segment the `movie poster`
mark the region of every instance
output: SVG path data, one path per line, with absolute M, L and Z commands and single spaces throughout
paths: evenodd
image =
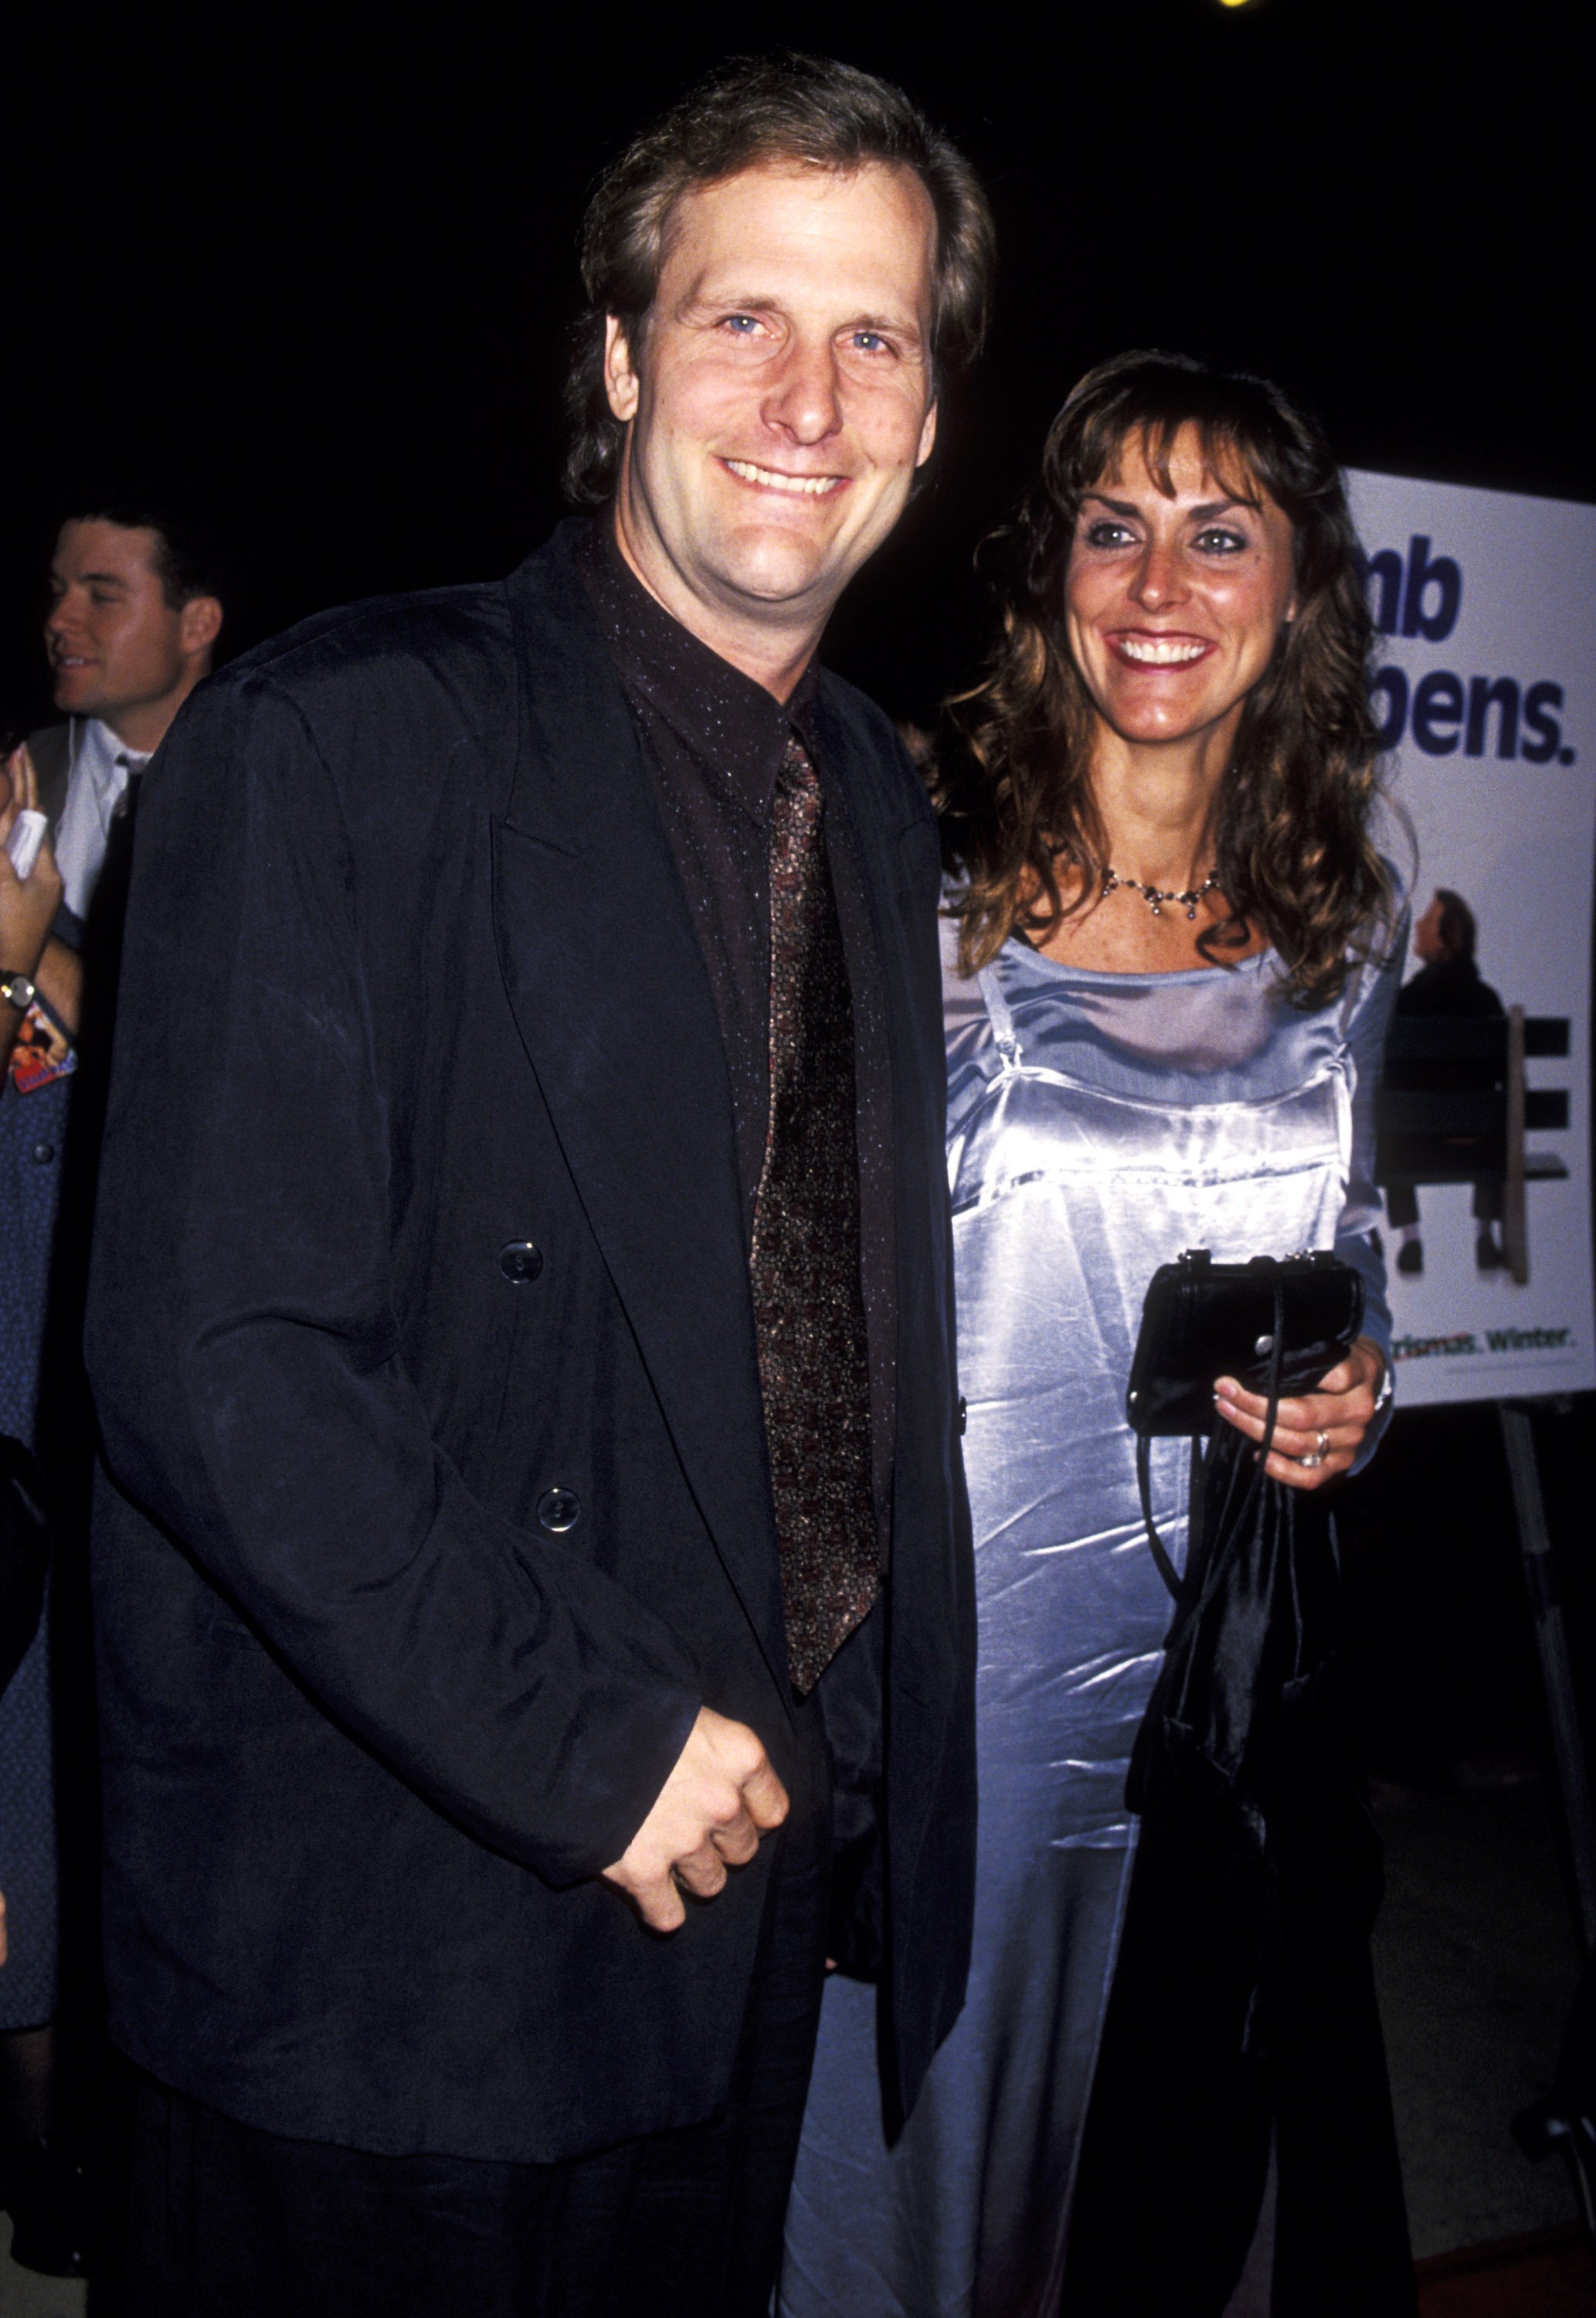
M 1522 1165 L 1515 1246 L 1502 1214 L 1503 1185 L 1483 1163 L 1480 1180 L 1386 1184 L 1384 1238 L 1392 1293 L 1398 1398 L 1404 1405 L 1575 1389 L 1596 1385 L 1589 1169 L 1592 905 L 1596 852 L 1596 677 L 1591 637 L 1596 594 L 1596 508 L 1358 472 L 1350 480 L 1381 647 L 1375 690 L 1397 796 L 1412 819 L 1419 857 L 1412 906 L 1433 970 L 1404 996 L 1407 1017 L 1522 1009 Z M 1490 1083 L 1489 1067 L 1465 1058 L 1390 1064 L 1388 1076 L 1433 1091 L 1451 1069 L 1466 1097 L 1454 1107 L 1463 1124 L 1475 1119 L 1466 1092 Z M 1403 1034 L 1411 1055 L 1436 1034 L 1410 1029 Z M 1473 942 L 1474 974 L 1455 967 L 1458 948 Z M 1409 985 L 1427 960 L 1410 950 L 1403 972 Z M 1457 1046 L 1500 1033 L 1450 1033 Z

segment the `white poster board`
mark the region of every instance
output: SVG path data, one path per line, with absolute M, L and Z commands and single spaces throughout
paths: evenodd
M 1370 601 L 1382 631 L 1375 703 L 1385 722 L 1394 791 L 1413 819 L 1419 851 L 1414 916 L 1439 886 L 1461 894 L 1477 920 L 1479 974 L 1509 1007 L 1567 1025 L 1567 1056 L 1530 1056 L 1527 1086 L 1565 1093 L 1567 1126 L 1547 1128 L 1533 1119 L 1563 1106 L 1531 1099 L 1531 1177 L 1526 1187 L 1528 1279 L 1478 1264 L 1479 1227 L 1467 1182 L 1419 1188 L 1421 1273 L 1397 1271 L 1394 1233 L 1386 1231 L 1400 1405 L 1572 1390 L 1596 1385 L 1589 1168 L 1592 901 L 1596 857 L 1596 508 L 1367 473 L 1350 476 L 1354 511 L 1368 562 Z

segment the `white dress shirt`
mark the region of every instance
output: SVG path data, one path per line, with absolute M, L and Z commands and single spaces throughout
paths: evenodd
M 63 879 L 65 903 L 80 918 L 85 918 L 104 858 L 110 830 L 131 774 L 142 770 L 151 753 L 130 750 L 102 720 L 72 718 L 69 730 L 69 768 L 67 795 L 54 838 L 57 862 Z

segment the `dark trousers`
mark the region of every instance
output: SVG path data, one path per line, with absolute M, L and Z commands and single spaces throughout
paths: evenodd
M 830 1845 L 829 1767 L 818 1717 L 808 1708 L 798 1717 L 803 1749 L 778 1848 L 729 2107 L 713 2122 L 641 2138 L 583 2159 L 547 2165 L 484 2162 L 442 2156 L 391 2157 L 281 2137 L 241 2125 L 151 2082 L 139 2093 L 134 2135 L 126 2318 L 765 2318 L 772 2286 L 815 2039 L 824 1963 Z
M 1418 1223 L 1420 1217 L 1417 1187 L 1407 1183 L 1394 1183 L 1385 1188 L 1387 1220 L 1394 1229 Z M 1497 1180 L 1484 1178 L 1474 1181 L 1472 1211 L 1476 1222 L 1500 1221 L 1502 1215 L 1502 1184 Z

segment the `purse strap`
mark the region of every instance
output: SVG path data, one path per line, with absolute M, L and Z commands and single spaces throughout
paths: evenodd
M 1150 1464 L 1151 1435 L 1138 1432 L 1136 1444 L 1136 1471 L 1146 1535 L 1156 1565 L 1167 1589 L 1177 1602 L 1180 1601 L 1182 1591 L 1180 1577 L 1157 1530 L 1152 1509 Z
M 1273 1283 L 1273 1341 L 1269 1359 L 1265 1434 L 1258 1451 L 1255 1473 L 1241 1512 L 1233 1522 L 1224 1554 L 1207 1573 L 1197 1599 L 1188 1602 L 1187 1589 L 1157 1530 L 1152 1509 L 1150 1458 L 1151 1436 L 1138 1433 L 1136 1458 L 1137 1476 L 1145 1530 L 1153 1558 L 1166 1587 L 1178 1605 L 1178 1616 L 1166 1640 L 1166 1650 L 1173 1647 L 1178 1634 L 1207 1607 L 1224 1577 L 1261 1488 L 1276 1429 L 1281 1389 L 1285 1327 L 1285 1290 L 1278 1270 Z

